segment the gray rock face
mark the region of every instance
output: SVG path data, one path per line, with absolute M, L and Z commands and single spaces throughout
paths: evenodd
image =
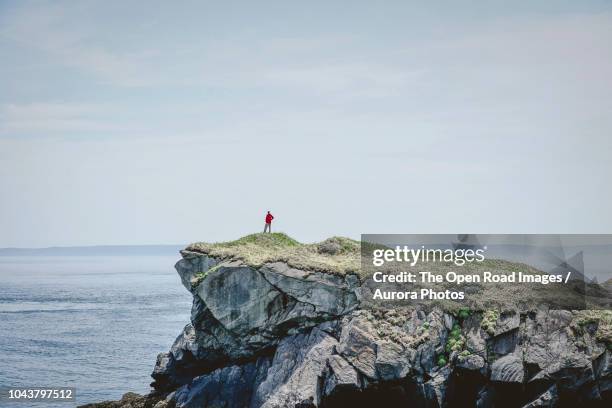
M 485 332 L 480 326 L 482 318 L 477 312 L 463 319 L 438 310 L 401 310 L 383 311 L 362 309 L 359 300 L 359 281 L 356 276 L 337 276 L 314 271 L 299 270 L 280 262 L 270 263 L 257 268 L 236 261 L 230 262 L 191 252 L 183 252 L 183 259 L 175 265 L 183 284 L 194 296 L 191 321 L 177 338 L 168 353 L 159 354 L 153 374 L 154 386 L 166 399 L 158 403 L 166 407 L 242 407 L 252 408 L 373 406 L 460 407 L 540 407 L 605 405 L 612 397 L 612 359 L 609 350 L 588 331 L 578 332 L 571 327 L 573 312 L 537 311 L 526 314 L 511 312 L 501 313 L 493 331 Z M 331 243 L 318 249 L 322 253 L 336 252 L 341 249 Z M 463 348 L 448 350 L 451 336 Z M 459 326 L 461 341 L 450 331 Z
M 496 326 L 494 332 L 494 336 L 496 336 L 518 329 L 520 324 L 520 314 L 513 312 L 506 312 L 502 313 L 498 320 L 497 319 Z
M 522 359 L 520 357 L 513 355 L 507 355 L 495 361 L 491 366 L 491 380 L 493 381 L 509 383 L 523 383 L 525 377 L 523 363 Z
M 273 407 L 296 406 L 302 404 L 319 406 L 321 401 L 321 390 L 318 378 L 322 378 L 327 367 L 327 359 L 331 356 L 338 341 L 327 333 L 315 327 L 309 334 L 299 334 L 288 337 L 279 344 L 271 367 L 268 371 L 268 376 L 258 387 L 253 405 L 259 407 Z
M 451 375 L 451 370 L 448 366 L 435 373 L 435 375 L 428 381 L 424 383 L 424 387 L 426 399 L 431 402 L 430 406 L 437 407 L 442 407 L 446 405 L 447 398 L 446 398 L 449 375 Z
M 209 273 L 207 277 L 195 289 L 197 295 L 207 307 L 214 318 L 227 330 L 239 336 L 247 336 L 255 330 L 264 334 L 266 330 L 260 330 L 270 325 L 270 320 L 276 322 L 283 318 L 277 315 L 284 311 L 282 307 L 282 294 L 277 290 L 265 279 L 261 273 L 254 269 L 246 266 L 222 266 Z M 246 342 L 253 341 L 251 337 Z
M 340 340 L 340 344 L 337 348 L 338 353 L 341 355 L 357 370 L 364 375 L 372 379 L 377 379 L 376 361 L 377 352 L 376 340 L 374 335 L 374 331 L 370 323 L 360 318 L 356 318 L 347 323 L 343 328 Z
M 256 386 L 265 379 L 268 370 L 270 366 L 270 358 L 261 358 L 254 362 L 239 366 L 235 365 L 218 369 L 206 375 L 196 377 L 188 384 L 181 387 L 174 393 L 173 400 L 178 408 L 220 407 L 235 408 L 241 408 L 249 406 Z
M 415 354 L 394 342 L 382 340 L 382 341 L 377 342 L 376 347 L 375 369 L 379 379 L 384 381 L 399 380 L 405 378 L 409 373 L 411 369 L 412 360 Z
M 471 354 L 465 357 L 459 357 L 457 360 L 456 367 L 461 368 L 465 370 L 472 371 L 481 371 L 486 365 L 484 358 L 478 355 Z
M 353 391 L 357 391 L 361 389 L 361 382 L 358 372 L 342 357 L 338 355 L 332 355 L 327 359 L 328 369 L 324 376 L 326 380 L 323 392 L 325 396 L 331 395 L 336 389 L 347 389 Z
M 236 261 L 225 262 L 197 253 L 182 251 L 183 258 L 175 265 L 183 284 L 194 296 L 191 318 L 192 322 L 176 340 L 169 353 L 160 357 L 152 375 L 155 380 L 153 386 L 160 390 L 169 390 L 188 381 L 195 376 L 223 366 L 229 362 L 254 358 L 274 347 L 286 336 L 318 325 L 323 322 L 335 320 L 358 307 L 357 295 L 358 281 L 352 276 L 341 277 L 323 273 L 301 271 L 281 263 L 271 263 L 256 269 Z
M 264 266 L 260 270 L 266 280 L 278 290 L 297 302 L 309 307 L 305 307 L 303 311 L 307 317 L 327 316 L 331 317 L 343 315 L 357 306 L 357 300 L 355 280 L 319 272 L 307 272 L 292 268 L 283 263 L 277 262 Z
M 192 284 L 195 282 L 197 274 L 207 271 L 216 265 L 219 261 L 213 258 L 207 256 L 186 251 L 182 251 L 182 259 L 175 264 L 175 268 L 180 276 L 182 284 L 187 290 L 192 291 Z

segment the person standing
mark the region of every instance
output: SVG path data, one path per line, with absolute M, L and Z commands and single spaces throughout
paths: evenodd
M 268 233 L 271 233 L 271 224 L 274 217 L 270 212 L 271 211 L 268 211 L 265 218 L 265 223 L 264 232 L 265 234 L 267 230 Z

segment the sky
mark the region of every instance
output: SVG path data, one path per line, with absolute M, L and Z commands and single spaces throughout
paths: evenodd
M 498 1 L 432 2 L 312 1 L 308 2 L 0 1 L 0 248 L 114 244 L 167 244 L 227 240 L 263 230 L 266 209 L 276 216 L 273 227 L 307 243 L 336 235 L 358 238 L 363 233 L 612 233 L 612 105 L 612 3 L 605 1 Z

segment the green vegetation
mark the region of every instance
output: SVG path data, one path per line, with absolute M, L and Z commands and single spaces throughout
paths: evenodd
M 449 334 L 449 338 L 448 338 L 445 350 L 449 354 L 454 351 L 462 351 L 465 347 L 466 341 L 464 336 L 462 335 L 460 326 L 457 324 L 455 324 Z
M 468 318 L 471 314 L 471 310 L 467 308 L 460 308 L 457 314 L 457 317 L 462 320 L 464 320 Z
M 439 355 L 438 358 L 437 363 L 439 367 L 443 367 L 447 364 L 447 360 L 445 356 L 443 355 Z
M 498 310 L 488 310 L 483 313 L 481 324 L 481 328 L 487 332 L 491 336 L 495 335 L 495 330 L 498 320 L 500 316 Z
M 202 272 L 198 272 L 194 277 L 191 282 L 192 289 L 195 289 L 206 277 L 210 273 L 215 271 L 221 267 L 223 265 L 219 264 L 218 264 L 205 271 Z
M 287 235 L 283 233 L 258 233 L 245 236 L 236 240 L 227 242 L 210 244 L 203 244 L 209 246 L 212 248 L 233 248 L 245 247 L 249 245 L 255 245 L 260 248 L 294 247 L 300 245 L 300 243 Z
M 185 250 L 200 253 L 225 260 L 240 260 L 250 265 L 258 267 L 266 263 L 281 261 L 295 268 L 339 274 L 355 273 L 360 274 L 360 242 L 351 239 L 342 237 L 332 237 L 320 243 L 306 244 L 301 243 L 282 233 L 275 233 L 267 234 L 259 233 L 249 235 L 234 241 L 217 243 L 195 243 L 188 246 Z

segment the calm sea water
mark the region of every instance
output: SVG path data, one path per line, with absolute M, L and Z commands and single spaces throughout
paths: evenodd
M 189 319 L 191 296 L 182 286 L 173 266 L 179 254 L 171 256 L 62 256 L 0 257 L 0 349 L 2 356 L 0 367 L 0 386 L 23 387 L 76 387 L 77 404 L 120 398 L 127 391 L 145 393 L 149 391 L 150 376 L 157 354 L 167 350 Z M 49 406 L 49 403 L 8 403 L 2 400 L 1 407 Z M 52 404 L 58 408 L 77 405 L 73 403 Z

